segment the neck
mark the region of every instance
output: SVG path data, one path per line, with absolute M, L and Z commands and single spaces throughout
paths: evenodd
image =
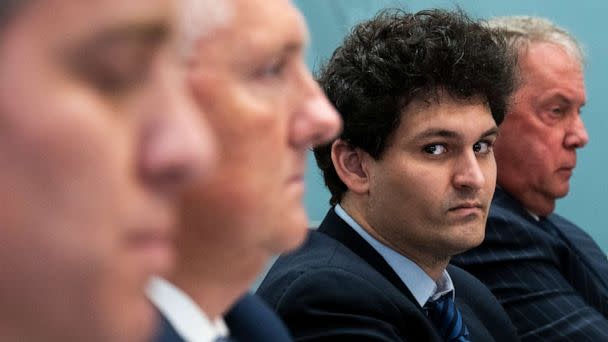
M 520 200 L 525 208 L 530 212 L 540 217 L 545 217 L 549 215 L 554 211 L 555 207 L 555 200 L 542 196 L 532 196 L 528 197 L 523 197 Z
M 221 251 L 210 246 L 199 246 L 196 251 L 198 255 L 194 255 L 180 251 L 174 272 L 168 277 L 170 281 L 189 295 L 192 299 L 205 313 L 211 320 L 220 317 L 226 313 L 238 298 L 247 292 L 252 283 L 259 274 L 268 260 L 268 255 L 258 252 L 252 253 L 236 248 L 225 248 Z
M 450 259 L 450 255 L 440 255 L 430 254 L 426 251 L 409 247 L 404 244 L 396 244 L 390 239 L 386 239 L 383 235 L 381 231 L 369 223 L 360 206 L 356 202 L 346 197 L 340 204 L 340 205 L 348 215 L 352 218 L 368 233 L 374 238 L 398 253 L 409 259 L 420 267 L 429 277 L 435 281 L 439 279 L 449 263 Z
M 450 261 L 450 257 L 446 257 L 444 258 L 436 258 L 429 261 L 431 262 L 424 262 L 427 260 L 419 260 L 411 259 L 432 279 L 436 282 L 439 280 L 443 272 L 447 267 Z

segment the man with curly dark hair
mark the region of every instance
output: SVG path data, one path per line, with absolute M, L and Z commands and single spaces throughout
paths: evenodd
M 483 240 L 487 215 L 496 180 L 496 167 L 492 147 L 512 89 L 515 60 L 497 31 L 459 11 L 429 10 L 411 14 L 387 9 L 368 21 L 357 25 L 320 73 L 319 82 L 344 119 L 344 132 L 331 143 L 315 149 L 316 158 L 332 195 L 330 202 L 333 206 L 316 232 L 312 232 L 304 246 L 294 253 L 280 257 L 268 274 L 258 291 L 281 315 L 298 341 L 347 341 L 517 341 L 513 326 L 500 304 L 479 281 L 461 269 L 448 265 L 452 256 L 479 245 Z

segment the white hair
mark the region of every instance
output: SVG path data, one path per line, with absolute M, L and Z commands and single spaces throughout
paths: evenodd
M 520 54 L 526 50 L 531 43 L 544 42 L 555 44 L 563 48 L 566 52 L 577 60 L 583 68 L 585 58 L 583 48 L 573 35 L 564 29 L 556 25 L 546 18 L 529 16 L 506 16 L 492 18 L 487 22 L 490 27 L 501 29 L 504 36 L 510 46 L 515 49 Z
M 188 58 L 192 56 L 196 42 L 207 35 L 214 30 L 229 22 L 233 15 L 233 0 L 179 0 L 177 21 L 178 45 L 180 55 L 184 58 Z

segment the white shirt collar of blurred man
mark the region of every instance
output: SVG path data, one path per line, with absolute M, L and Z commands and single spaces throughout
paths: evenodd
M 186 294 L 181 290 L 163 278 L 157 277 L 153 277 L 148 286 L 147 295 L 150 300 L 185 341 L 194 342 L 207 342 L 214 341 L 219 337 L 225 337 L 229 335 L 229 331 L 224 321 L 221 317 L 214 320 L 210 320 L 201 308 Z

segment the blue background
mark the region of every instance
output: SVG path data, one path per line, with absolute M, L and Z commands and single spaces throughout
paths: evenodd
M 608 108 L 607 85 L 604 78 L 608 75 L 608 40 L 605 36 L 607 25 L 608 1 L 598 0 L 565 1 L 516 0 L 502 1 L 482 0 L 450 1 L 414 0 L 408 1 L 386 0 L 297 0 L 293 2 L 301 9 L 306 18 L 311 35 L 311 43 L 307 58 L 308 65 L 314 70 L 321 63 L 327 59 L 353 25 L 360 21 L 371 17 L 380 9 L 388 7 L 397 7 L 412 11 L 435 7 L 452 9 L 458 6 L 474 17 L 483 18 L 505 15 L 534 15 L 546 17 L 568 30 L 582 43 L 586 51 L 587 61 L 585 73 L 588 99 L 587 104 L 583 109 L 583 116 L 590 138 L 590 143 L 578 153 L 578 164 L 571 182 L 571 191 L 567 197 L 558 201 L 557 212 L 575 222 L 592 235 L 604 251 L 608 251 L 608 233 L 604 227 L 608 213 L 608 183 L 605 176 L 606 154 L 603 149 L 608 147 L 608 137 L 603 133 L 608 126 L 608 119 L 601 108 Z M 328 207 L 329 196 L 311 153 L 306 177 L 307 187 L 305 203 L 312 224 L 317 224 L 323 217 Z

